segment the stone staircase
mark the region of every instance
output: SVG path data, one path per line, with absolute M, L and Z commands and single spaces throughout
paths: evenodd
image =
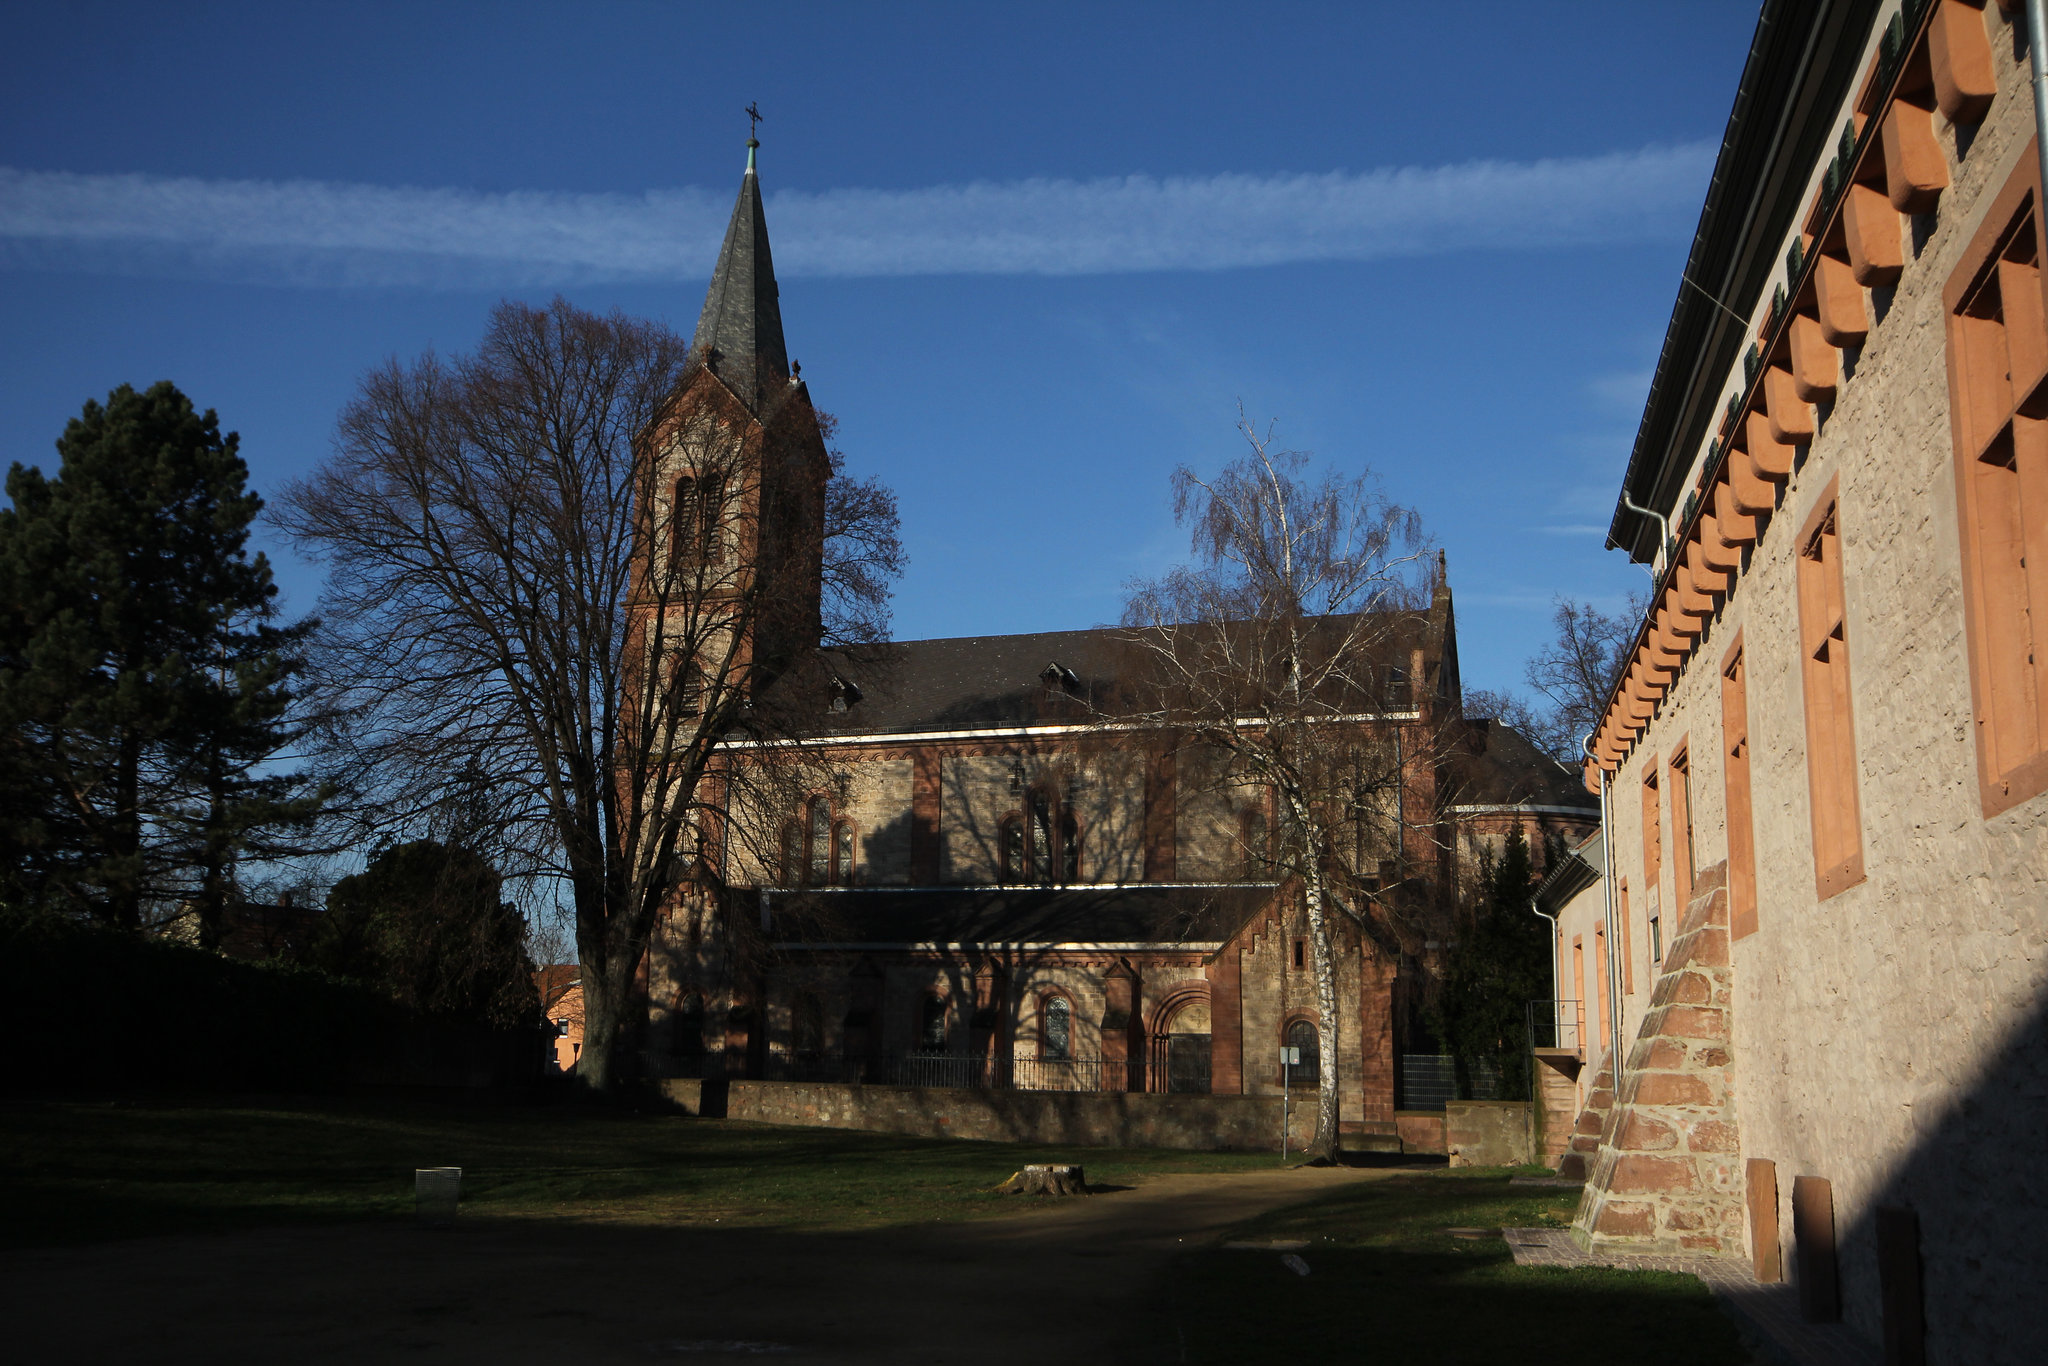
M 1607 1136 L 1607 1124 L 1612 1112 L 1614 1096 L 1612 1067 L 1603 1062 L 1588 1088 L 1586 1104 L 1579 1115 L 1557 1169 L 1560 1178 L 1583 1181 L 1589 1177 L 1597 1153 Z
M 1566 1159 L 1583 1161 L 1590 1175 L 1573 1225 L 1575 1238 L 1586 1248 L 1664 1254 L 1740 1256 L 1744 1254 L 1744 1194 L 1729 1041 L 1731 982 L 1724 869 L 1720 864 L 1702 874 L 1654 988 L 1649 1010 L 1632 1045 L 1618 1097 L 1608 1069 L 1597 1075 Z

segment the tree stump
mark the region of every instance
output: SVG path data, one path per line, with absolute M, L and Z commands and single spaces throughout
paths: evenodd
M 1088 1194 L 1082 1167 L 1078 1165 L 1026 1165 L 998 1188 L 1002 1193 L 1062 1196 Z

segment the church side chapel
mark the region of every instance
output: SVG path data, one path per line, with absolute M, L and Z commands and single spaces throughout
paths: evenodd
M 1163 726 L 1104 723 L 1131 663 L 1128 632 L 1109 628 L 820 649 L 819 560 L 828 459 L 805 384 L 788 360 L 752 142 L 747 168 L 693 342 L 694 369 L 653 443 L 676 534 L 650 541 L 707 563 L 744 538 L 773 577 L 775 608 L 742 632 L 702 629 L 692 697 L 706 697 L 759 660 L 764 702 L 810 714 L 809 761 L 774 782 L 745 783 L 739 769 L 775 758 L 778 741 L 731 748 L 723 801 L 703 818 L 695 857 L 679 860 L 675 899 L 644 960 L 643 1066 L 650 1075 L 1051 1090 L 1261 1094 L 1313 1089 L 1334 1068 L 1344 1133 L 1393 1134 L 1401 1052 L 1417 1045 L 1430 973 L 1481 851 L 1519 825 L 1537 848 L 1548 833 L 1576 841 L 1598 825 L 1598 809 L 1572 774 L 1504 728 L 1463 719 L 1451 594 L 1440 573 L 1429 605 L 1388 623 L 1383 695 L 1358 727 L 1399 758 L 1391 837 L 1352 852 L 1373 874 L 1353 890 L 1438 931 L 1390 943 L 1359 907 L 1339 906 L 1333 919 L 1338 1021 L 1320 1014 L 1301 889 L 1273 867 L 1274 796 Z

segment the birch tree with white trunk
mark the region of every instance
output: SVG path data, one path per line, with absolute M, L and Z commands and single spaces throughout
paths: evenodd
M 1312 1158 L 1328 1160 L 1338 1150 L 1340 1038 L 1337 940 L 1347 924 L 1380 952 L 1395 953 L 1403 942 L 1401 901 L 1383 894 L 1381 860 L 1400 861 L 1408 829 L 1434 825 L 1434 813 L 1404 811 L 1405 778 L 1439 749 L 1429 712 L 1414 706 L 1413 648 L 1425 629 L 1437 565 L 1415 513 L 1390 501 L 1371 473 L 1312 472 L 1308 454 L 1280 449 L 1240 413 L 1239 429 L 1250 449 L 1211 478 L 1183 466 L 1171 477 L 1176 521 L 1191 532 L 1192 562 L 1130 587 L 1122 632 L 1131 655 L 1120 720 L 1160 725 L 1177 748 L 1208 758 L 1183 769 L 1212 772 L 1220 784 L 1268 791 L 1275 821 L 1268 848 L 1245 853 L 1269 869 L 1285 894 L 1301 896 L 1307 924 L 1322 1057 Z

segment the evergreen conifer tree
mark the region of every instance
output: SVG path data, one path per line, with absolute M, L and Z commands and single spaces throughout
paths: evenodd
M 9 900 L 89 913 L 116 926 L 137 930 L 182 902 L 198 909 L 202 943 L 217 945 L 238 857 L 277 851 L 275 836 L 308 825 L 321 804 L 302 776 L 266 764 L 294 735 L 292 683 L 311 622 L 273 627 L 275 587 L 266 557 L 247 553 L 248 530 L 263 504 L 248 488 L 236 438 L 167 381 L 140 393 L 125 384 L 69 422 L 56 445 L 62 462 L 54 479 L 16 463 L 7 478 L 12 510 L 0 511 L 0 849 Z
M 1484 861 L 1477 903 L 1471 908 L 1469 924 L 1449 954 L 1434 1023 L 1457 1062 L 1462 1091 L 1467 1092 L 1478 1064 L 1498 1073 L 1501 1099 L 1526 1099 L 1529 1079 L 1526 1063 L 1528 1003 L 1551 996 L 1549 929 L 1531 910 L 1531 898 L 1540 879 L 1527 841 L 1518 826 L 1506 839 L 1498 856 Z

